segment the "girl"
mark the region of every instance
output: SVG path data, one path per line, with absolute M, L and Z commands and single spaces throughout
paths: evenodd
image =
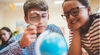
M 0 50 L 7 46 L 9 44 L 8 40 L 12 37 L 12 33 L 10 29 L 8 27 L 4 27 L 0 29 L 0 39 L 2 40 L 2 44 L 0 46 Z
M 97 14 L 91 15 L 91 10 L 89 5 L 88 0 L 65 0 L 62 6 L 63 6 L 63 10 L 64 14 L 61 16 L 65 17 L 68 24 L 68 28 L 73 32 L 72 38 L 73 36 L 71 45 L 69 49 L 68 55 L 81 55 L 82 53 L 81 48 L 83 47 L 89 54 L 90 55 L 99 55 L 100 49 L 99 45 L 100 47 L 100 16 Z

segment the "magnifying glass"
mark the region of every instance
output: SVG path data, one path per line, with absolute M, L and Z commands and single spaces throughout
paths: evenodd
M 47 13 L 48 15 L 47 11 L 31 11 L 31 15 L 28 19 L 28 20 L 30 23 L 31 24 L 35 25 L 39 24 L 39 23 L 42 18 L 46 18 L 47 20 L 48 16 Z M 44 16 L 44 14 L 45 14 L 45 15 Z
M 47 11 L 31 11 L 31 15 L 28 19 L 29 23 L 31 24 L 29 25 L 35 25 L 37 28 L 37 26 L 40 22 L 42 19 L 48 19 L 48 15 Z M 44 16 L 44 14 L 45 14 L 45 15 Z

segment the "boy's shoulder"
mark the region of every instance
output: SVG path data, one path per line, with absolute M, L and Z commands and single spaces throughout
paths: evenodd
M 59 27 L 54 24 L 51 24 L 47 25 L 47 26 L 46 30 L 50 30 L 51 32 L 55 32 L 60 34 L 63 35 L 62 31 L 61 31 L 60 27 Z

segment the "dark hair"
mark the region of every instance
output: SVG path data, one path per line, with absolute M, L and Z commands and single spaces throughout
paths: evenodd
M 87 28 L 85 28 L 85 29 L 81 27 L 80 30 L 80 34 L 83 35 L 87 33 L 92 24 L 95 19 L 99 19 L 100 17 L 100 13 L 94 13 L 96 14 L 92 14 L 89 16 L 90 20 L 86 23 L 87 25 L 86 24 Z
M 76 0 L 78 1 L 83 5 L 87 7 L 89 6 L 89 1 L 87 0 Z M 63 5 L 64 3 L 64 2 L 68 1 L 72 1 L 70 0 L 64 0 Z
M 6 30 L 6 31 L 11 33 L 10 38 L 12 37 L 12 33 L 10 29 L 8 27 L 4 27 L 0 29 L 1 30 Z
M 28 14 L 27 15 L 28 10 L 32 8 L 36 8 L 42 10 L 43 11 L 47 11 L 48 10 L 48 6 L 45 1 L 41 0 L 27 0 L 24 4 L 23 10 L 24 8 L 24 14 L 26 18 Z

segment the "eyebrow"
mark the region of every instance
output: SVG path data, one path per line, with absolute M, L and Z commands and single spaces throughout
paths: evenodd
M 68 13 L 73 9 L 77 9 L 81 7 L 74 7 L 72 8 L 68 11 L 67 11 L 63 13 Z

